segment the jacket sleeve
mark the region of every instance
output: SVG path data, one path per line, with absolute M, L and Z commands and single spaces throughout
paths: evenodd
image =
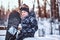
M 32 29 L 34 32 L 37 31 L 38 27 L 36 18 L 32 17 L 31 16 L 30 22 L 31 20 L 31 25 Z

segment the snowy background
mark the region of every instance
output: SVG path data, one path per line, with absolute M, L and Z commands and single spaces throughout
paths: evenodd
M 60 22 L 58 21 L 58 19 L 54 19 L 53 22 L 51 22 L 51 18 L 47 18 L 47 19 L 46 18 L 36 18 L 38 23 L 38 30 L 35 32 L 35 34 L 33 38 L 26 38 L 24 40 L 60 40 L 60 35 L 59 35 L 59 25 L 60 25 Z M 4 0 L 0 0 L 0 8 L 2 4 L 4 7 L 6 11 L 9 8 L 11 10 L 15 8 L 18 7 L 18 0 L 6 0 L 4 1 Z M 33 7 L 34 0 L 30 0 L 30 1 L 26 0 L 23 1 L 23 4 L 27 4 L 30 7 L 30 10 Z M 5 40 L 6 30 L 0 30 L 0 40 Z M 43 0 L 40 0 L 40 6 L 45 5 L 43 4 Z M 47 4 L 47 8 L 46 8 L 48 10 L 50 9 L 50 6 Z M 35 7 L 37 7 L 37 2 L 35 2 Z M 5 22 L 6 25 L 5 26 L 7 26 L 7 22 Z M 51 35 L 51 30 L 53 34 Z M 49 2 L 50 0 L 47 1 L 49 2 L 50 5 L 50 2 Z M 59 7 L 59 10 L 60 10 L 60 7 Z M 12 3 L 13 3 L 13 6 Z M 8 7 L 9 4 L 9 7 Z M 35 10 L 36 11 L 37 9 Z M 28 2 L 27 1 L 28 1 Z M 60 6 L 60 5 L 59 5 Z

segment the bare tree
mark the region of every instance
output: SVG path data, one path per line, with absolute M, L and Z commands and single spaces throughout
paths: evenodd
M 44 0 L 44 17 L 47 17 L 46 10 L 46 1 L 48 0 Z
M 35 7 L 35 0 L 34 0 L 33 5 L 33 11 Z
M 51 17 L 56 18 L 56 0 L 51 0 Z
M 38 6 L 38 10 L 39 8 L 38 13 L 39 17 L 41 17 L 41 9 L 40 5 L 39 0 L 37 0 Z
M 51 4 L 51 36 L 53 33 L 53 29 L 52 24 L 53 22 L 53 18 L 55 18 L 56 10 L 56 0 L 50 0 Z
M 21 5 L 21 0 L 18 0 L 18 4 L 20 8 Z
M 56 0 L 56 15 L 59 20 L 59 11 L 58 0 Z

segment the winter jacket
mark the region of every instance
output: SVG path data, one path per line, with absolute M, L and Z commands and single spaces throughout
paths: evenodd
M 18 36 L 17 40 L 23 40 L 25 38 L 30 37 L 34 37 L 34 33 L 36 32 L 38 28 L 36 18 L 30 15 L 26 17 L 22 20 L 21 18 L 21 22 L 22 30 L 19 31 L 21 31 L 18 35 Z
M 20 22 L 20 17 L 18 12 L 14 11 L 10 13 L 8 20 L 8 24 L 7 29 L 6 36 L 5 40 L 15 40 L 17 31 L 18 30 L 18 26 Z

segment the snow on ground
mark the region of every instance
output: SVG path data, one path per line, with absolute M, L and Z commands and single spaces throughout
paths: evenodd
M 5 40 L 5 36 L 0 36 L 0 40 Z
M 25 40 L 60 40 L 60 35 L 47 35 L 44 37 L 40 37 L 28 38 L 23 39 Z
M 0 30 L 0 35 L 6 35 L 6 30 Z
M 49 36 L 41 37 L 36 37 L 26 38 L 23 40 L 60 40 L 60 36 L 58 35 L 47 35 Z M 5 40 L 5 36 L 0 36 L 0 40 Z
M 40 33 L 42 30 L 43 29 L 44 32 L 45 32 L 45 35 L 50 35 L 51 32 L 51 26 L 52 26 L 52 31 L 53 31 L 53 34 L 57 34 L 58 35 L 59 34 L 59 30 L 58 29 L 59 29 L 59 22 L 58 22 L 58 19 L 54 19 L 53 22 L 51 23 L 51 19 L 46 19 L 46 18 L 39 18 L 39 20 L 37 20 L 38 21 L 38 28 L 40 30 Z M 52 25 L 51 25 L 52 24 Z

